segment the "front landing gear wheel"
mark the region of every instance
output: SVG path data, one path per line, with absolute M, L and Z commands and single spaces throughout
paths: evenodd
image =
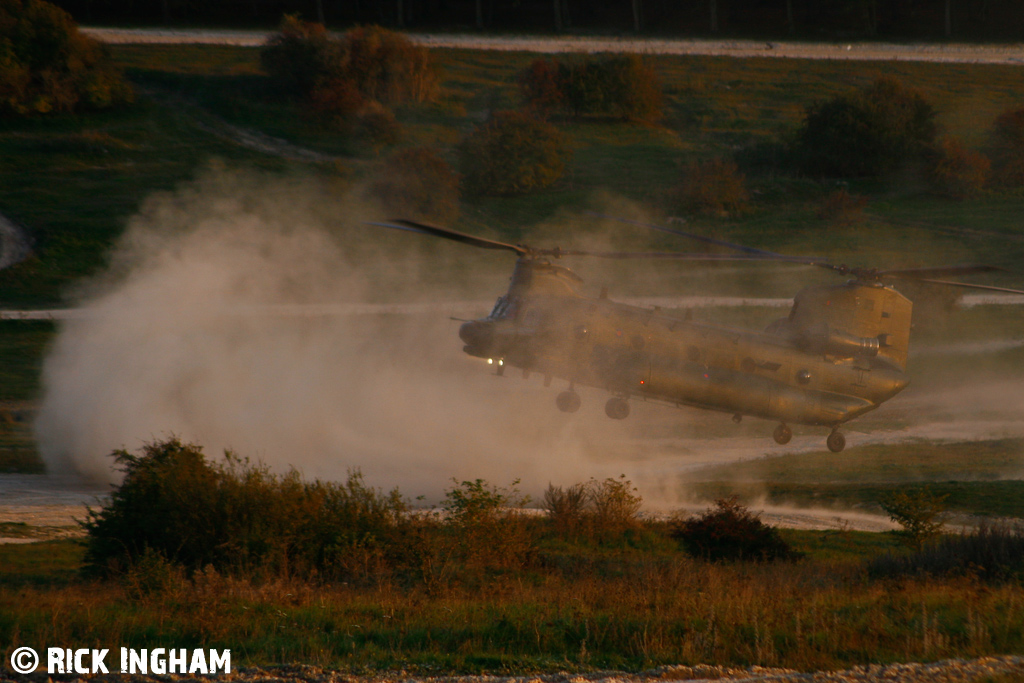
M 628 402 L 624 399 L 617 397 L 612 397 L 607 401 L 605 408 L 606 414 L 613 419 L 625 419 L 630 413 L 630 408 Z
M 838 453 L 844 450 L 846 444 L 846 440 L 843 434 L 837 431 L 834 431 L 827 437 L 826 444 L 829 450 L 834 453 Z
M 581 404 L 581 400 L 578 394 L 573 391 L 565 391 L 556 396 L 556 405 L 560 411 L 568 413 L 574 413 L 579 410 Z
M 777 444 L 782 445 L 789 443 L 792 437 L 792 430 L 786 424 L 779 424 L 775 429 L 773 433 L 773 439 Z

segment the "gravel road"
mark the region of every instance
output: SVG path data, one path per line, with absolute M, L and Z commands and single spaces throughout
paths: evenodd
M 844 670 L 803 673 L 785 669 L 757 667 L 735 668 L 709 665 L 660 667 L 638 674 L 615 672 L 600 672 L 588 674 L 556 674 L 540 676 L 473 676 L 413 677 L 400 672 L 370 677 L 354 676 L 349 673 L 305 665 L 261 668 L 244 668 L 227 675 L 200 679 L 173 675 L 117 675 L 95 676 L 87 679 L 94 682 L 141 683 L 179 681 L 231 681 L 239 683 L 665 683 L 676 681 L 703 683 L 722 680 L 738 683 L 986 683 L 993 681 L 1008 683 L 1024 681 L 1024 656 L 1002 656 L 969 660 L 955 659 L 929 663 L 860 666 Z M 0 671 L 0 683 L 15 683 L 82 680 L 71 676 L 47 677 L 44 672 L 6 679 Z
M 651 54 L 822 59 L 877 61 L 914 61 L 964 63 L 1024 64 L 1024 45 L 914 44 L 870 43 L 808 43 L 780 41 L 671 39 L 577 36 L 503 36 L 464 34 L 431 34 L 409 33 L 410 39 L 428 47 L 559 53 L 633 52 Z M 270 33 L 257 31 L 212 30 L 130 29 L 95 27 L 83 27 L 82 31 L 106 43 L 151 44 L 215 44 L 253 47 L 264 44 Z

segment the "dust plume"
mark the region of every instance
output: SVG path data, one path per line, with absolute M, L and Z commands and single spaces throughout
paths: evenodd
M 484 478 L 502 486 L 519 477 L 529 489 L 601 475 L 603 467 L 589 465 L 585 454 L 602 452 L 610 426 L 602 414 L 566 416 L 553 409 L 554 388 L 542 389 L 540 379 L 496 378 L 478 361 L 462 354 L 456 326 L 442 310 L 422 315 L 281 315 L 311 304 L 400 300 L 490 299 L 503 292 L 512 264 L 505 254 L 480 254 L 461 245 L 429 243 L 429 238 L 366 227 L 373 209 L 319 182 L 213 169 L 175 191 L 152 197 L 132 220 L 111 259 L 110 270 L 81 287 L 82 318 L 63 323 L 43 370 L 44 398 L 34 430 L 51 473 L 74 470 L 93 478 L 115 480 L 110 452 L 173 435 L 202 444 L 211 457 L 228 448 L 282 471 L 294 466 L 309 478 L 342 479 L 350 468 L 360 468 L 373 486 L 399 486 L 404 494 L 437 498 L 450 479 Z M 452 268 L 442 273 L 454 259 L 482 259 L 482 267 Z

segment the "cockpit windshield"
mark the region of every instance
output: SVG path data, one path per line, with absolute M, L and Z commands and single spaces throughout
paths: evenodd
M 495 305 L 492 311 L 488 317 L 490 319 L 503 319 L 513 317 L 515 308 L 514 302 L 504 296 L 500 296 L 497 300 Z

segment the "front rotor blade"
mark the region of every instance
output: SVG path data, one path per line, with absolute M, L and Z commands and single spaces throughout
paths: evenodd
M 913 278 L 914 281 L 964 288 L 1024 295 L 1024 290 L 1020 290 L 1007 288 L 951 281 L 921 278 Z
M 922 279 L 928 277 L 944 277 L 960 275 L 967 275 L 994 272 L 1005 272 L 1006 269 L 995 266 L 980 264 L 970 264 L 972 265 L 949 266 L 932 267 L 908 269 L 900 269 L 880 271 L 875 275 L 879 277 L 887 277 L 907 279 Z
M 513 251 L 521 256 L 528 255 L 531 251 L 525 247 L 483 238 L 449 229 L 404 219 L 397 219 L 391 222 L 368 222 L 368 224 L 383 227 L 430 235 L 470 245 L 478 248 Z

